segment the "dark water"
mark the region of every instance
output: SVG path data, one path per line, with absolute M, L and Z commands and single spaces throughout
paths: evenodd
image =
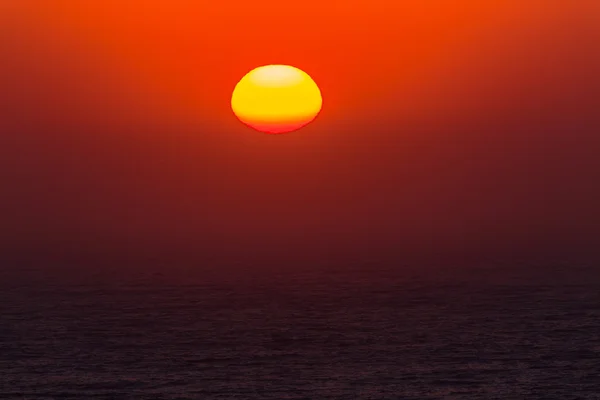
M 479 399 L 600 399 L 600 275 L 594 268 L 532 267 L 461 270 L 443 269 L 420 271 L 364 269 L 256 275 L 248 272 L 209 278 L 156 275 L 118 279 L 109 277 L 68 282 L 36 281 L 4 281 L 0 298 L 0 399 Z

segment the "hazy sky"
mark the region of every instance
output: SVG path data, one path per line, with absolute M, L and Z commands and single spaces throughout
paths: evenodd
M 293 259 L 346 253 L 364 257 L 446 254 L 468 254 L 491 259 L 510 257 L 600 259 L 600 3 L 596 0 L 415 1 L 383 0 L 329 1 L 218 1 L 208 7 L 197 1 L 101 0 L 9 0 L 0 6 L 0 233 L 2 258 L 15 260 L 104 255 L 150 257 L 176 254 L 189 261 L 216 254 L 242 260 L 250 253 L 276 253 Z M 291 64 L 308 72 L 323 89 L 324 107 L 320 117 L 306 129 L 287 135 L 267 136 L 244 127 L 231 113 L 229 102 L 234 85 L 250 68 L 269 63 Z

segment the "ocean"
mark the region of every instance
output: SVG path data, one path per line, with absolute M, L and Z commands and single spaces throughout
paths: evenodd
M 21 279 L 4 279 L 0 285 L 0 399 L 12 399 L 426 399 L 600 399 L 600 269 L 594 266 L 530 266 L 463 268 L 452 266 L 419 270 L 390 265 L 385 268 L 365 265 L 323 269 L 313 268 L 254 273 L 251 267 L 213 274 L 189 272 L 172 276 L 167 272 L 132 273 L 127 276 L 80 273 L 77 279 L 53 278 L 51 272 L 36 280 L 33 273 Z

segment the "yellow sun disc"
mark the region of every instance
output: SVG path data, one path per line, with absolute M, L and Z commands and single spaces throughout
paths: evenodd
M 311 122 L 320 112 L 322 105 L 321 93 L 317 85 L 309 75 L 300 69 L 286 65 L 268 65 L 256 68 L 245 75 L 237 84 L 232 94 L 231 107 L 238 119 L 247 125 L 259 131 L 267 133 L 283 133 L 296 130 Z

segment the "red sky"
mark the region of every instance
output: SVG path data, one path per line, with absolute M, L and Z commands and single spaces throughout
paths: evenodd
M 337 1 L 220 1 L 208 7 L 197 1 L 78 0 L 14 1 L 0 5 L 0 179 L 4 196 L 0 197 L 1 251 L 11 259 L 76 254 L 186 255 L 190 260 L 212 254 L 243 258 L 250 253 L 282 253 L 281 257 L 320 257 L 330 253 L 374 257 L 389 255 L 469 254 L 484 258 L 537 257 L 596 257 L 600 232 L 600 138 L 600 4 L 596 0 L 416 1 L 355 0 Z M 308 72 L 322 88 L 325 106 L 318 120 L 300 132 L 276 137 L 255 133 L 238 123 L 228 105 L 234 85 L 250 68 L 269 63 L 291 64 Z

